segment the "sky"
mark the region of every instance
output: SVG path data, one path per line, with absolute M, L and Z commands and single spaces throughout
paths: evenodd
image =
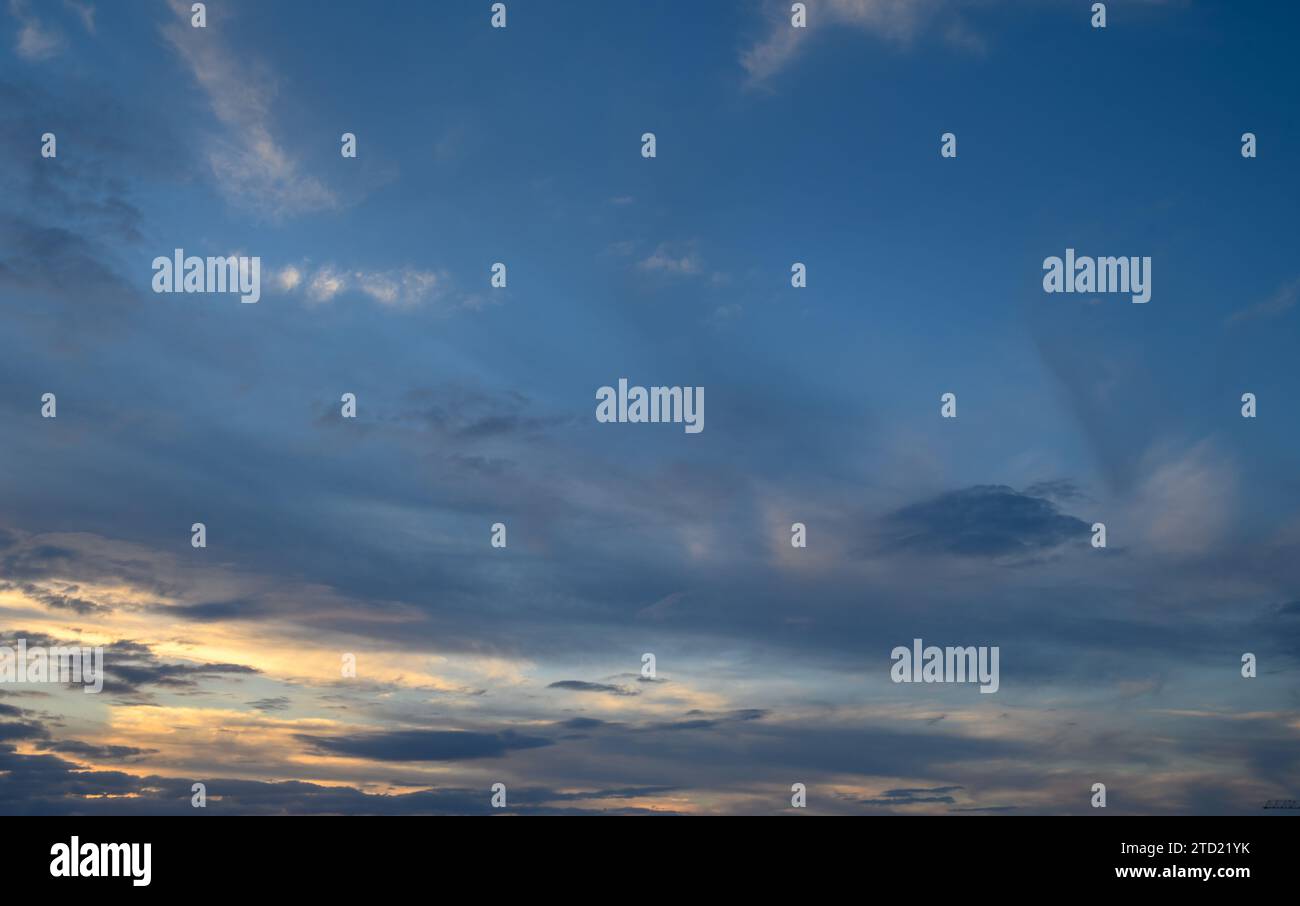
M 1298 10 L 1291 4 L 1115 0 L 1101 29 L 1078 0 L 809 0 L 807 28 L 791 28 L 789 2 L 507 2 L 507 28 L 492 28 L 490 2 L 207 2 L 204 29 L 180 0 L 3 0 L 0 47 L 0 644 L 102 646 L 105 687 L 0 682 L 0 814 L 195 814 L 194 783 L 206 789 L 205 814 L 1092 814 L 1098 782 L 1113 814 L 1262 814 L 1265 801 L 1300 795 L 1300 368 Z M 596 392 L 623 379 L 632 384 L 705 388 L 705 429 L 597 421 Z M 997 693 L 966 683 L 893 683 L 891 651 L 918 638 L 935 645 L 998 647 Z M 1043 261 L 1066 253 L 1150 258 L 1151 296 L 1043 292 Z M 261 296 L 153 292 L 153 260 L 185 254 L 260 258 Z

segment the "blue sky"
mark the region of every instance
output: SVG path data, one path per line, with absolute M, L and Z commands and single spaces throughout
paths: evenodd
M 809 3 L 809 29 L 791 30 L 787 3 L 508 3 L 508 28 L 491 29 L 487 3 L 208 3 L 208 27 L 190 28 L 188 3 L 9 2 L 0 28 L 0 351 L 0 628 L 6 636 L 105 644 L 106 692 L 0 688 L 0 811 L 189 811 L 189 783 L 204 781 L 226 811 L 486 811 L 491 783 L 506 782 L 518 810 L 787 812 L 792 782 L 808 784 L 810 812 L 1084 811 L 1099 780 L 1122 811 L 1249 813 L 1300 788 L 1295 650 L 1300 633 L 1297 329 L 1296 11 L 1283 4 L 1112 2 L 1102 30 L 1081 2 L 827 0 Z M 912 640 L 1001 647 L 1001 690 L 889 682 L 889 650 Z M 180 247 L 190 254 L 260 256 L 263 298 L 153 294 L 151 260 Z M 596 422 L 594 392 L 618 381 L 706 388 L 706 430 Z M 1065 252 L 1152 257 L 1152 298 L 1044 294 L 1041 263 Z M 658 682 L 639 679 L 642 653 L 656 653 Z M 1092 522 L 1107 523 L 1108 549 L 1088 545 Z M 339 418 L 341 393 L 357 394 L 358 418 Z M 789 547 L 793 521 L 808 524 L 808 548 Z M 342 652 L 358 654 L 357 678 L 338 676 Z M 1242 652 L 1259 656 L 1260 676 L 1240 677 Z M 958 395 L 958 419 L 939 417 L 944 392 Z M 489 546 L 489 526 L 507 524 L 508 548 Z M 508 288 L 488 285 L 495 261 L 508 264 Z M 40 418 L 44 392 L 57 393 L 58 418 Z M 1240 417 L 1243 392 L 1257 394 L 1258 418 Z M 339 156 L 341 133 L 357 135 L 357 158 Z M 58 157 L 39 156 L 42 133 L 57 134 Z M 208 548 L 190 547 L 194 521 L 208 526 Z M 958 157 L 939 156 L 942 133 L 956 133 Z M 808 265 L 808 287 L 790 287 L 794 261 Z M 1245 131 L 1258 135 L 1258 157 L 1240 155 Z M 645 131 L 657 134 L 657 157 L 640 156 Z

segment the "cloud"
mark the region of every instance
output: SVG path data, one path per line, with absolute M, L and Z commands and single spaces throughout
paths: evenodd
M 480 441 L 515 438 L 536 439 L 556 429 L 570 425 L 573 419 L 566 415 L 545 414 L 538 410 L 536 401 L 518 392 L 494 394 L 475 387 L 454 383 L 448 383 L 437 386 L 417 388 L 407 393 L 405 404 L 392 417 L 395 421 L 429 430 L 443 440 Z
M 77 15 L 86 31 L 92 34 L 96 33 L 96 24 L 95 19 L 96 9 L 90 2 L 79 2 L 79 0 L 65 0 L 65 5 Z
M 276 696 L 278 697 L 266 698 L 248 702 L 247 704 L 257 710 L 265 712 L 284 711 L 288 709 L 290 705 L 290 699 L 284 696 Z
M 550 683 L 547 688 L 583 692 L 590 692 L 608 694 L 619 696 L 632 696 L 641 694 L 638 690 L 630 690 L 620 686 L 574 680 L 564 680 Z
M 140 295 L 104 262 L 108 255 L 96 240 L 69 229 L 33 222 L 21 217 L 0 216 L 0 286 L 57 303 L 54 313 L 74 324 L 97 326 L 116 325 L 129 308 L 139 303 Z M 91 307 L 78 304 L 85 299 L 85 286 L 96 286 L 99 305 Z
M 1237 496 L 1237 474 L 1233 463 L 1209 441 L 1203 441 L 1184 451 L 1173 449 L 1168 445 L 1156 445 L 1144 458 L 1145 473 L 1134 494 L 1131 519 L 1137 530 L 1141 532 L 1146 547 L 1169 554 L 1196 554 L 1212 550 L 1221 543 L 1232 518 Z
M 359 290 L 380 304 L 390 307 L 407 307 L 419 304 L 435 295 L 439 285 L 439 277 L 431 272 L 405 268 L 398 272 L 368 273 L 359 272 L 355 274 Z
M 949 46 L 963 52 L 980 55 L 988 51 L 987 41 L 966 19 L 968 11 L 979 11 L 1006 0 L 805 0 L 808 10 L 806 28 L 792 28 L 789 0 L 766 0 L 762 15 L 767 26 L 765 35 L 741 53 L 740 61 L 752 84 L 760 83 L 784 69 L 805 51 L 815 36 L 829 30 L 857 30 L 898 46 L 906 47 L 928 32 L 935 34 Z M 1031 8 L 1045 6 L 1044 0 L 1024 0 L 1018 5 Z M 1139 0 L 1151 6 L 1165 5 L 1172 0 Z M 1057 6 L 1068 6 L 1071 0 L 1055 0 Z
M 964 789 L 960 786 L 942 786 L 931 788 L 903 788 L 886 790 L 879 798 L 858 800 L 860 804 L 876 806 L 893 806 L 934 803 L 955 804 L 957 800 L 949 794 Z
M 172 123 L 159 121 L 124 103 L 101 84 L 84 84 L 60 68 L 60 77 L 36 81 L 0 81 L 0 191 L 7 201 L 0 217 L 0 290 L 26 304 L 12 305 L 12 315 L 69 345 L 102 344 L 106 335 L 139 321 L 149 282 L 122 275 L 122 262 L 139 254 L 139 244 L 147 228 L 135 193 L 142 183 L 152 192 L 167 192 L 188 177 L 193 161 L 174 137 Z M 56 134 L 60 143 L 58 159 L 40 159 L 28 136 L 39 136 L 48 130 Z
M 168 0 L 179 21 L 164 26 L 162 32 L 205 93 L 218 120 L 226 127 L 222 134 L 213 136 L 206 156 L 216 184 L 232 202 L 274 220 L 336 208 L 338 204 L 335 194 L 317 179 L 302 173 L 299 163 L 281 146 L 272 132 L 274 118 L 271 107 L 276 91 L 274 79 L 264 70 L 228 50 L 221 41 L 213 23 L 203 30 L 190 27 L 190 3 L 185 0 Z
M 48 736 L 48 731 L 38 724 L 29 722 L 6 722 L 0 724 L 0 743 L 23 740 L 41 739 Z
M 400 730 L 364 735 L 326 737 L 300 733 L 296 738 L 322 753 L 385 761 L 457 761 L 500 757 L 514 751 L 553 745 L 549 739 L 518 734 L 510 730 L 494 732 L 419 730 Z
M 150 775 L 138 776 L 120 771 L 87 770 L 54 755 L 24 755 L 0 741 L 0 800 L 8 813 L 27 815 L 193 815 L 191 779 Z M 422 815 L 492 814 L 496 811 L 482 788 L 444 787 L 394 794 L 368 793 L 348 785 L 324 785 L 300 781 L 273 782 L 215 776 L 206 779 L 209 813 L 251 815 L 320 814 Z M 648 810 L 624 804 L 628 800 L 668 791 L 669 787 L 631 786 L 586 791 L 571 788 L 563 791 L 539 786 L 511 785 L 509 812 L 519 814 L 648 814 Z M 606 799 L 619 805 L 584 808 L 561 804 L 573 802 L 600 802 Z M 11 725 L 0 723 L 0 739 L 18 738 L 5 729 Z
M 297 267 L 290 265 L 273 275 L 273 285 L 283 293 L 291 293 L 299 287 L 303 279 L 303 274 Z
M 252 676 L 260 673 L 256 668 L 230 663 L 201 663 L 176 660 L 164 660 L 155 654 L 150 645 L 126 638 L 101 645 L 104 650 L 104 674 L 103 691 L 112 695 L 145 700 L 154 690 L 163 689 L 173 692 L 185 692 L 197 690 L 201 681 L 236 676 Z M 19 639 L 24 639 L 29 648 L 80 645 L 88 643 L 62 639 L 37 631 L 12 630 L 0 636 L 0 645 L 15 647 Z
M 133 663 L 124 663 L 115 658 L 119 646 L 106 646 L 105 672 L 110 678 L 104 682 L 104 691 L 119 695 L 138 695 L 148 687 L 165 687 L 172 690 L 196 688 L 200 679 L 211 679 L 231 675 L 252 675 L 258 673 L 256 669 L 243 665 L 223 663 L 206 664 L 164 663 L 151 656 Z
M 579 717 L 570 719 L 563 721 L 558 725 L 566 729 L 583 731 L 599 729 L 610 725 L 605 721 L 593 718 Z
M 273 612 L 273 608 L 265 601 L 249 599 L 234 599 L 230 600 L 202 602 L 195 604 L 154 605 L 149 609 L 170 619 L 179 619 L 197 622 L 214 622 L 241 619 L 255 619 L 268 616 Z
M 1070 540 L 1088 536 L 1089 524 L 1077 518 L 1060 513 L 1051 501 L 998 485 L 982 485 L 942 494 L 929 500 L 907 506 L 890 514 L 884 521 L 889 546 L 924 553 L 942 553 L 966 556 L 997 557 L 1027 554 L 1054 548 Z
M 1067 479 L 1057 479 L 1053 480 L 1036 482 L 1025 489 L 1023 493 L 1028 496 L 1045 498 L 1059 504 L 1069 502 L 1083 502 L 1090 498 L 1078 487 L 1076 483 Z
M 64 0 L 64 5 L 77 14 L 77 18 L 81 19 L 82 26 L 91 34 L 95 34 L 95 6 L 89 3 L 81 3 L 77 0 Z
M 802 52 L 813 35 L 830 26 L 860 30 L 896 44 L 907 44 L 941 12 L 951 12 L 960 6 L 968 4 L 968 0 L 808 0 L 807 28 L 793 28 L 791 22 L 790 4 L 786 2 L 771 2 L 765 11 L 769 26 L 767 35 L 741 54 L 741 63 L 753 83 L 762 82 L 786 67 Z M 944 37 L 956 46 L 983 51 L 983 40 L 963 22 L 957 20 L 949 23 Z
M 123 745 L 98 745 L 76 740 L 41 741 L 35 745 L 39 750 L 59 753 L 94 761 L 129 761 L 148 755 L 155 754 L 157 750 Z
M 449 128 L 434 142 L 432 155 L 434 160 L 441 162 L 448 162 L 458 160 L 465 155 L 472 137 L 470 131 L 465 125 L 461 124 Z
M 645 728 L 647 732 L 714 729 L 723 724 L 739 722 L 758 721 L 767 716 L 768 712 L 763 709 L 748 708 L 721 714 L 710 714 L 695 709 L 687 713 L 687 719 L 655 724 Z
M 639 262 L 637 266 L 644 271 L 662 273 L 679 276 L 692 276 L 702 272 L 703 266 L 698 256 L 689 249 L 674 249 L 673 244 L 665 243 L 659 245 L 655 252 Z
M 62 35 L 55 29 L 45 26 L 31 11 L 27 0 L 10 0 L 9 11 L 20 23 L 15 51 L 22 58 L 31 61 L 41 61 L 57 55 L 63 49 L 64 43 Z
M 1272 296 L 1250 307 L 1236 312 L 1227 319 L 1228 325 L 1234 325 L 1243 321 L 1261 318 L 1277 317 L 1293 309 L 1300 300 L 1300 277 L 1284 284 L 1276 290 Z
M 83 616 L 99 611 L 108 611 L 109 607 L 101 603 L 77 595 L 77 586 L 64 584 L 49 588 L 33 583 L 17 583 L 0 581 L 0 591 L 16 591 L 53 609 L 66 609 Z
M 445 299 L 447 280 L 446 274 L 409 267 L 381 271 L 345 270 L 330 263 L 311 270 L 305 265 L 288 265 L 272 273 L 272 286 L 282 294 L 291 295 L 303 290 L 310 304 L 325 304 L 346 293 L 354 291 L 387 308 L 408 309 Z
M 315 302 L 328 302 L 347 287 L 347 277 L 331 267 L 324 267 L 314 272 L 307 285 L 307 293 L 310 299 Z
M 695 240 L 662 242 L 646 255 L 643 242 L 626 240 L 612 243 L 608 247 L 608 251 L 616 255 L 627 257 L 644 255 L 634 262 L 638 272 L 666 278 L 693 279 L 703 279 L 714 289 L 726 288 L 732 281 L 730 274 L 710 270 L 698 249 L 699 242 Z
M 998 430 L 928 440 L 887 386 L 843 380 L 862 336 L 904 350 L 895 322 L 828 297 L 801 327 L 775 299 L 772 281 L 737 260 L 734 294 L 710 286 L 713 266 L 753 245 L 742 235 L 655 244 L 693 234 L 668 222 L 627 226 L 646 236 L 553 304 L 410 339 L 416 317 L 375 317 L 377 308 L 446 304 L 458 291 L 413 243 L 377 256 L 349 225 L 304 217 L 301 232 L 259 231 L 204 190 L 209 165 L 166 129 L 226 129 L 174 54 L 144 4 L 138 20 L 104 19 L 106 29 L 143 40 L 140 66 L 100 73 L 93 53 L 69 66 L 16 66 L 50 78 L 0 82 L 0 181 L 12 214 L 0 215 L 0 294 L 6 297 L 3 411 L 9 430 L 0 554 L 0 623 L 105 643 L 112 692 L 97 697 L 51 683 L 38 692 L 0 689 L 0 804 L 5 812 L 189 812 L 188 777 L 209 781 L 210 809 L 243 812 L 486 812 L 489 783 L 509 783 L 512 810 L 586 804 L 741 812 L 784 810 L 783 776 L 808 781 L 812 809 L 946 811 L 947 805 L 1059 810 L 1082 801 L 1067 775 L 1081 762 L 1111 775 L 1143 770 L 1140 809 L 1197 801 L 1200 775 L 1212 775 L 1216 807 L 1240 809 L 1242 784 L 1286 782 L 1295 717 L 1279 717 L 1265 739 L 1192 733 L 1149 706 L 1292 709 L 1299 614 L 1295 543 L 1268 521 L 1296 517 L 1275 434 L 1257 437 L 1258 474 L 1241 480 L 1244 544 L 1225 535 L 1194 559 L 1093 555 L 1086 542 L 1013 570 L 977 558 L 1048 550 L 1092 511 L 1111 525 L 1111 544 L 1144 548 L 1143 522 L 1122 518 L 1141 493 L 1161 548 L 1170 546 L 1184 496 L 1214 503 L 1180 443 L 1141 463 L 1154 431 L 1186 437 L 1193 408 L 1126 404 L 1192 360 L 1130 357 L 1151 370 L 1123 370 L 1124 326 L 1070 322 L 1061 343 L 1084 353 L 1061 370 L 1106 384 L 1087 400 L 1131 481 L 1094 503 L 1078 489 L 1105 485 L 1067 407 L 1056 413 L 1033 394 L 1035 361 L 1017 371 L 1015 306 L 1002 306 L 993 350 L 978 337 L 973 360 L 911 354 L 905 368 L 952 367 L 976 383 L 998 374 L 1031 396 L 1005 399 Z M 701 447 L 668 432 L 608 432 L 593 423 L 590 391 L 627 368 L 712 387 L 721 430 Z M 272 241 L 263 276 L 271 305 L 243 307 L 151 296 L 146 263 L 173 231 L 223 250 Z M 612 220 L 663 219 L 639 182 L 592 186 L 582 207 L 515 205 L 543 272 L 569 240 L 601 249 Z M 919 635 L 941 644 L 1003 644 L 1006 682 L 993 707 L 971 687 L 889 685 L 887 648 Z M 419 180 L 373 200 L 377 220 L 418 199 L 456 210 L 491 148 L 461 151 L 462 181 L 428 166 L 429 131 L 392 150 Z M 274 117 L 293 86 L 310 89 L 309 67 L 289 71 L 262 124 L 306 165 L 318 143 Z M 736 341 L 709 355 L 709 333 L 681 329 L 712 309 L 720 320 L 744 306 Z M 61 308 L 94 345 L 68 351 L 66 330 L 35 337 L 23 327 Z M 663 306 L 598 305 L 631 286 L 668 287 Z M 59 2 L 31 7 L 79 46 L 84 30 Z M 47 128 L 69 137 L 57 160 L 40 160 L 34 138 Z M 470 222 L 442 248 L 472 258 L 482 223 Z M 310 120 L 350 115 L 351 96 L 304 106 Z M 634 676 L 642 651 L 656 651 L 672 683 Z M 1234 661 L 1242 650 L 1260 654 L 1260 682 L 1239 682 Z M 192 550 L 187 527 L 198 518 L 210 525 L 210 551 Z M 59 420 L 39 420 L 37 399 L 47 389 L 59 392 Z M 740 135 L 760 112 L 745 104 L 722 111 Z M 320 177 L 355 170 L 322 143 Z M 510 551 L 487 545 L 487 525 L 509 523 Z M 358 391 L 361 417 L 343 421 L 338 396 Z M 789 524 L 807 522 L 810 548 L 790 548 Z M 338 676 L 342 651 L 358 653 L 359 678 Z M 463 718 L 465 738 L 389 735 L 449 731 Z M 302 322 L 312 291 L 332 305 Z M 547 745 L 502 741 L 505 726 Z M 944 20 L 917 34 L 943 41 Z M 805 343 L 827 366 L 808 369 Z M 153 116 L 160 96 L 175 116 Z

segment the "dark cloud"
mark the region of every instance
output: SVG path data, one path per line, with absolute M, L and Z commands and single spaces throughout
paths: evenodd
M 14 320 L 54 329 L 60 344 L 69 346 L 106 333 L 116 333 L 139 311 L 147 284 L 124 277 L 120 263 L 124 253 L 137 247 L 144 237 L 144 215 L 135 198 L 135 181 L 145 178 L 152 183 L 183 178 L 187 155 L 173 137 L 170 126 L 104 94 L 97 84 L 80 84 L 65 92 L 43 83 L 0 80 L 0 186 L 8 202 L 0 223 L 0 292 L 30 304 L 9 307 Z M 58 157 L 42 159 L 33 138 L 52 131 L 58 139 Z
M 1024 489 L 1023 493 L 1027 496 L 1045 498 L 1060 503 L 1086 501 L 1090 499 L 1075 482 L 1067 479 L 1054 480 L 1038 482 Z
M 642 786 L 563 793 L 559 793 L 540 791 L 531 791 L 546 797 L 546 801 L 580 801 L 598 799 L 621 799 L 649 797 L 680 789 L 672 786 Z
M 269 615 L 275 612 L 270 603 L 264 600 L 241 599 L 233 600 L 201 603 L 189 605 L 156 605 L 152 609 L 171 618 L 197 622 L 217 622 L 238 619 L 255 619 Z
M 575 680 L 564 680 L 550 683 L 547 688 L 583 692 L 590 692 L 608 694 L 619 696 L 632 696 L 640 694 L 638 690 L 630 690 L 620 686 Z
M 46 751 L 99 761 L 129 761 L 147 755 L 154 754 L 158 750 L 118 745 L 99 745 L 71 739 L 38 743 L 37 748 Z
M 404 730 L 364 735 L 326 737 L 299 733 L 297 738 L 318 752 L 385 761 L 456 761 L 501 757 L 515 751 L 552 745 L 553 740 L 520 734 L 510 730 L 494 732 L 418 730 Z
M 265 712 L 282 711 L 286 710 L 290 707 L 290 702 L 289 698 L 282 696 L 277 697 L 265 698 L 249 702 L 247 704 L 257 710 Z
M 0 726 L 0 742 L 6 741 L 40 739 L 48 736 L 48 731 L 39 724 L 28 722 L 2 722 Z
M 1032 554 L 1062 545 L 1068 541 L 1086 539 L 1091 526 L 1078 518 L 1060 513 L 1050 501 L 998 485 L 982 485 L 942 494 L 929 500 L 907 506 L 889 515 L 885 521 L 889 544 L 895 548 L 923 553 L 984 557 L 999 557 Z
M 581 730 L 588 730 L 597 729 L 604 726 L 607 726 L 607 722 L 599 719 L 582 717 L 568 719 L 560 723 L 560 726 L 568 729 Z
M 727 723 L 761 720 L 768 712 L 762 709 L 740 709 L 718 715 L 709 715 L 697 710 L 687 712 L 688 719 L 649 725 L 647 731 L 708 730 Z
M 880 798 L 857 800 L 859 804 L 875 806 L 889 806 L 938 803 L 955 804 L 956 799 L 949 794 L 962 790 L 962 786 L 942 786 L 931 788 L 902 788 L 886 790 L 882 793 Z
M 237 664 L 221 663 L 208 664 L 165 661 L 154 654 L 150 646 L 131 640 L 123 639 L 104 645 L 102 692 L 125 698 L 147 699 L 154 690 L 164 689 L 174 692 L 190 692 L 198 689 L 201 681 L 258 674 L 255 668 Z M 16 630 L 0 637 L 0 645 L 15 646 L 18 639 L 25 639 L 29 648 L 77 645 L 82 643 L 53 637 L 44 633 Z
M 49 543 L 42 534 L 10 531 L 8 544 L 1 548 L 0 571 L 5 577 L 0 584 L 5 590 L 16 590 L 33 597 L 51 607 L 68 609 L 84 614 L 112 609 L 107 603 L 84 597 L 80 584 L 99 583 L 110 585 L 125 585 L 154 594 L 162 595 L 178 593 L 179 587 L 161 578 L 157 564 L 140 558 L 137 551 L 126 555 L 93 547 L 93 539 L 83 537 L 76 540 L 88 546 L 80 547 L 71 539 L 59 544 Z
M 636 814 L 648 811 L 614 804 L 606 808 L 572 808 L 561 803 L 579 801 L 622 800 L 668 790 L 654 787 L 630 787 L 562 792 L 544 787 L 521 785 L 508 789 L 509 809 L 493 809 L 490 790 L 452 787 L 392 795 L 369 794 L 349 786 L 324 786 L 302 781 L 267 782 L 215 777 L 205 780 L 209 814 L 263 815 L 312 814 L 428 815 L 508 814 Z M 193 815 L 191 780 L 149 775 L 137 776 L 117 771 L 86 771 L 54 755 L 18 755 L 13 747 L 0 743 L 0 804 L 7 815 Z
M 223 663 L 207 664 L 164 663 L 152 658 L 147 662 L 125 663 L 115 658 L 111 660 L 106 648 L 105 671 L 109 678 L 104 682 L 103 690 L 116 695 L 137 694 L 150 687 L 168 688 L 174 690 L 196 688 L 200 680 L 231 676 L 244 676 L 257 674 L 259 670 L 243 665 Z
M 11 294 L 35 297 L 46 302 L 55 301 L 71 308 L 80 300 L 88 283 L 99 287 L 97 295 L 104 305 L 90 312 L 87 319 L 106 327 L 120 322 L 123 312 L 141 299 L 141 295 L 103 261 L 109 254 L 97 242 L 66 228 L 42 225 L 16 217 L 0 218 L 0 253 L 0 288 Z
M 470 440 L 483 440 L 508 437 L 535 437 L 572 421 L 572 417 L 564 415 L 536 415 L 537 403 L 518 391 L 496 394 L 461 384 L 447 384 L 434 388 L 420 388 L 408 392 L 407 399 L 415 406 L 396 415 L 396 420 L 425 426 L 435 434 Z
M 32 583 L 0 582 L 0 590 L 16 591 L 55 610 L 64 609 L 81 615 L 110 610 L 107 606 L 89 599 L 76 595 L 76 586 L 71 586 L 62 592 L 43 588 Z

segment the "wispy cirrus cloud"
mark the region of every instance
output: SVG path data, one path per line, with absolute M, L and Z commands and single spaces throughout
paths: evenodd
M 1243 321 L 1259 318 L 1278 317 L 1293 309 L 1300 300 L 1300 276 L 1285 283 L 1266 299 L 1232 314 L 1227 320 L 1228 325 L 1234 325 Z
M 89 2 L 80 2 L 80 0 L 64 0 L 65 6 L 76 14 L 85 30 L 92 34 L 96 34 L 96 8 Z
M 272 103 L 278 89 L 272 73 L 234 54 L 221 42 L 217 25 L 211 21 L 206 29 L 194 29 L 190 23 L 190 4 L 181 0 L 168 0 L 177 21 L 165 25 L 161 31 L 205 93 L 218 120 L 229 130 L 227 135 L 211 137 L 207 157 L 214 179 L 231 202 L 274 220 L 335 208 L 339 204 L 336 194 L 316 178 L 303 173 L 298 162 L 273 135 Z
M 752 84 L 761 83 L 786 68 L 828 27 L 855 29 L 896 45 L 907 45 L 928 31 L 933 31 L 949 46 L 970 53 L 982 54 L 988 49 L 982 34 L 970 24 L 963 13 L 969 8 L 989 5 L 988 0 L 807 0 L 807 25 L 803 28 L 793 28 L 791 22 L 790 2 L 773 2 L 766 7 L 765 16 L 769 24 L 765 35 L 741 53 L 740 61 Z

